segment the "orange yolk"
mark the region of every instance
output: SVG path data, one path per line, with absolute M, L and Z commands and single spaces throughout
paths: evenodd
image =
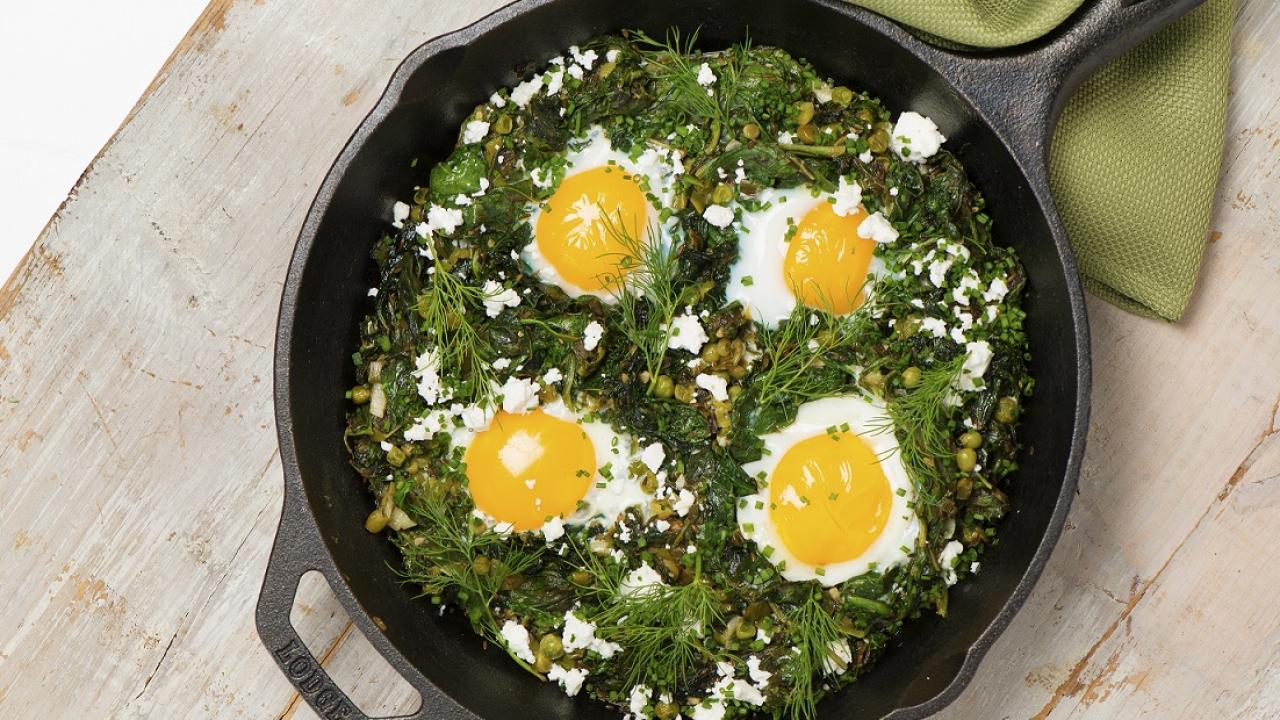
M 861 291 L 875 245 L 875 241 L 858 237 L 857 228 L 867 215 L 861 207 L 843 217 L 837 215 L 829 202 L 821 202 L 802 217 L 788 246 L 783 269 L 791 290 L 805 306 L 841 315 L 846 314 L 857 308 L 863 300 Z
M 892 507 L 892 490 L 874 452 L 858 435 L 850 432 L 836 432 L 812 437 L 794 444 L 780 459 L 770 479 L 770 518 L 786 548 L 801 562 L 819 566 L 858 558 L 873 544 L 887 525 Z
M 556 418 L 539 410 L 520 415 L 498 412 L 489 429 L 476 434 L 465 454 L 466 473 L 471 494 L 476 507 L 498 521 L 511 523 L 518 532 L 537 529 L 552 517 L 563 517 L 572 513 L 589 488 L 596 470 L 595 446 L 576 423 Z
M 620 265 L 627 256 L 626 248 L 615 235 L 620 231 L 635 239 L 642 239 L 649 207 L 645 194 L 632 178 L 617 166 L 601 166 L 567 176 L 548 200 L 537 221 L 534 234 L 540 253 L 566 281 L 587 292 L 608 290 L 620 271 Z

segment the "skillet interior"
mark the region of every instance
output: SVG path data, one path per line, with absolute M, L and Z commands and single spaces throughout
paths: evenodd
M 1023 467 L 1011 486 L 1015 512 L 1002 524 L 999 544 L 987 551 L 979 577 L 952 590 L 950 618 L 925 617 L 913 622 L 867 678 L 822 704 L 822 717 L 877 717 L 930 700 L 955 681 L 966 654 L 1011 599 L 1045 534 L 1067 474 L 1077 393 L 1076 341 L 1064 262 L 1051 238 L 1051 226 L 1018 165 L 998 137 L 940 75 L 906 49 L 857 19 L 863 16 L 834 0 L 780 3 L 775 0 L 541 0 L 489 32 L 424 60 L 409 76 L 397 103 L 368 133 L 360 133 L 330 172 L 340 175 L 330 195 L 322 192 L 311 212 L 320 216 L 310 248 L 304 237 L 296 263 L 303 263 L 291 328 L 282 328 L 281 361 L 287 365 L 281 420 L 294 439 L 301 482 L 327 548 L 361 610 L 386 622 L 386 639 L 431 682 L 479 717 L 617 718 L 617 714 L 594 702 L 567 700 L 558 689 L 527 676 L 498 651 L 484 651 L 464 620 L 452 615 L 438 619 L 434 608 L 396 580 L 397 555 L 385 538 L 365 532 L 362 525 L 371 498 L 350 467 L 343 445 L 344 389 L 354 384 L 349 354 L 357 342 L 356 323 L 370 307 L 365 290 L 377 281 L 367 250 L 385 228 L 391 202 L 409 196 L 427 168 L 450 150 L 462 117 L 498 87 L 513 84 L 529 62 L 540 63 L 577 41 L 623 27 L 640 27 L 659 37 L 672 25 L 688 33 L 701 26 L 700 47 L 711 50 L 750 36 L 753 43 L 782 46 L 838 80 L 880 96 L 892 111 L 916 109 L 933 117 L 989 202 L 997 242 L 1016 247 L 1026 267 L 1032 291 L 1025 304 L 1037 391 L 1025 414 Z

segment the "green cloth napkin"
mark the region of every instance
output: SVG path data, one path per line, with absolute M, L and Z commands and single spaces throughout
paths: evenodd
M 1069 100 L 1052 141 L 1050 170 L 1054 196 L 1079 262 L 1084 287 L 1097 295 L 1131 312 L 1175 321 L 1182 315 L 1194 290 L 1207 234 L 1223 146 L 1233 0 L 1211 0 L 1096 73 Z M 857 4 L 946 41 L 983 48 L 1019 45 L 1049 32 L 1081 6 L 1084 0 L 851 0 Z

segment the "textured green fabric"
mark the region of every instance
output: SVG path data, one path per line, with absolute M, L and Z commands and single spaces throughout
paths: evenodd
M 1066 108 L 1052 142 L 1050 170 L 1054 195 L 1080 266 L 1086 289 L 1132 312 L 1174 320 L 1182 315 L 1194 289 L 1207 234 L 1223 144 L 1233 0 L 1207 0 L 1206 4 L 1098 72 L 1075 93 Z M 1045 34 L 1078 8 L 1084 0 L 851 0 L 860 5 L 946 41 L 977 47 L 1015 46 Z

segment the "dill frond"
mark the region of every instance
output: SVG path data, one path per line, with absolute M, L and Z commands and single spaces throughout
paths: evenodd
M 441 355 L 441 366 L 450 369 L 450 374 L 461 379 L 461 386 L 455 389 L 459 399 L 484 405 L 492 400 L 494 381 L 492 363 L 495 353 L 487 337 L 477 326 L 473 318 L 483 315 L 485 295 L 482 288 L 469 284 L 444 263 L 437 263 L 427 285 L 418 297 L 416 308 L 424 332 Z
M 667 82 L 671 86 L 666 100 L 686 115 L 723 122 L 724 118 L 715 90 L 709 93 L 708 88 L 698 82 L 699 65 L 692 64 L 690 57 L 700 57 L 695 49 L 698 35 L 697 29 L 682 43 L 680 30 L 671 28 L 665 41 L 658 41 L 642 31 L 634 31 L 633 37 L 637 48 L 650 48 L 641 51 L 648 63 L 646 67 L 656 79 Z
M 506 649 L 493 608 L 494 602 L 508 577 L 528 571 L 538 563 L 543 549 L 537 546 L 527 547 L 493 532 L 478 532 L 471 521 L 469 502 L 461 502 L 449 493 L 445 481 L 431 480 L 428 485 L 408 497 L 407 510 L 419 523 L 414 529 L 398 533 L 396 542 L 404 558 L 404 569 L 399 573 L 405 581 L 420 586 L 424 595 L 436 598 L 447 595 L 454 596 L 476 631 L 498 647 Z M 530 665 L 507 650 L 512 659 L 527 670 L 537 675 Z M 477 559 L 483 557 L 480 566 L 484 571 L 477 570 Z
M 789 641 L 795 650 L 789 657 L 789 672 L 792 682 L 791 688 L 785 698 L 785 714 L 793 720 L 810 720 L 816 716 L 816 706 L 823 694 L 819 678 L 828 673 L 830 668 L 838 659 L 833 650 L 833 644 L 846 640 L 835 618 L 823 607 L 821 589 L 815 586 L 807 599 L 787 616 Z
M 656 385 L 670 340 L 671 324 L 680 302 L 681 295 L 674 283 L 677 260 L 677 248 L 674 241 L 669 245 L 662 242 L 659 228 L 655 224 L 647 227 L 645 240 L 634 237 L 619 217 L 616 222 L 606 215 L 606 228 L 611 237 L 623 247 L 616 274 L 607 279 L 605 284 L 618 302 L 620 327 L 630 343 L 641 353 L 650 378 L 647 391 L 651 393 Z
M 933 508 L 938 506 L 947 495 L 948 481 L 941 468 L 946 467 L 952 453 L 948 427 L 954 408 L 947 400 L 952 395 L 964 361 L 963 355 L 922 371 L 921 382 L 916 388 L 890 398 L 887 404 L 888 419 L 897 435 L 900 457 L 914 483 L 918 508 Z
M 829 396 L 855 388 L 846 381 L 834 387 L 829 377 L 813 372 L 837 361 L 834 355 L 853 351 L 868 338 L 868 332 L 875 329 L 870 325 L 870 299 L 849 316 L 842 317 L 798 305 L 788 317 L 772 330 L 763 330 L 758 334 L 760 351 L 769 359 L 769 365 L 754 379 L 760 405 L 768 405 L 784 397 L 789 397 L 801 402 Z M 846 373 L 854 374 L 856 370 L 853 366 L 842 366 Z M 830 307 L 831 303 L 820 298 L 819 304 Z

